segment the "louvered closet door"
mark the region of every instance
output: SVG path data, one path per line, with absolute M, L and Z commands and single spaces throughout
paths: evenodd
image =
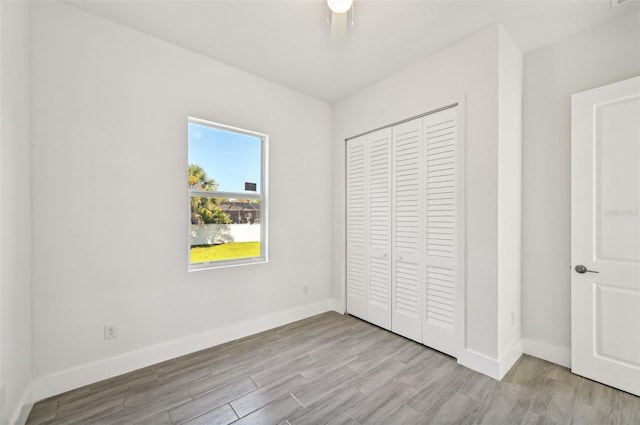
M 363 319 L 367 320 L 366 297 L 366 290 L 367 274 L 366 259 L 367 229 L 366 222 L 367 208 L 366 177 L 367 169 L 365 136 L 357 139 L 349 140 L 346 146 L 346 232 L 347 244 L 346 248 L 347 312 Z
M 456 228 L 457 202 L 457 138 L 456 125 L 457 107 L 423 117 L 423 143 L 425 148 L 423 159 L 425 166 L 424 187 L 426 211 L 422 221 L 425 227 L 423 272 L 425 285 L 422 333 L 423 344 L 454 356 L 456 352 L 455 333 L 455 290 L 457 263 Z
M 393 186 L 392 191 L 393 203 L 392 236 L 393 252 L 392 283 L 392 331 L 421 343 L 422 305 L 422 245 L 421 225 L 422 207 L 422 181 L 421 177 L 422 159 L 422 119 L 416 119 L 393 127 Z
M 367 181 L 368 196 L 367 225 L 368 244 L 367 255 L 368 288 L 367 295 L 367 317 L 368 321 L 386 329 L 391 329 L 391 183 L 391 128 L 386 128 L 367 135 L 368 170 Z

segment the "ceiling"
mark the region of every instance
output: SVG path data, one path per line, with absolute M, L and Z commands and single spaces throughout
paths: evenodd
M 354 24 L 343 41 L 331 41 L 325 0 L 273 1 L 162 0 L 98 1 L 75 0 L 66 2 L 88 12 L 204 55 L 310 96 L 333 103 L 493 23 L 500 22 L 524 53 L 537 49 L 607 20 L 639 8 L 640 1 L 628 0 L 613 9 L 609 0 L 557 0 L 447 1 L 355 0 Z

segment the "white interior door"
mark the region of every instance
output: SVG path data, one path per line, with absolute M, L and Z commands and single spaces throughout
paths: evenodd
M 365 137 L 349 140 L 346 147 L 346 269 L 347 303 L 347 312 L 361 318 L 367 320 L 366 297 L 366 284 L 367 280 L 366 253 L 367 234 L 366 221 L 366 202 L 367 198 L 366 187 L 366 171 L 367 165 Z
M 572 372 L 640 396 L 640 77 L 635 78 L 574 95 L 572 99 L 572 344 Z
M 415 341 L 422 342 L 421 328 L 423 287 L 422 282 L 422 254 L 423 240 L 421 228 L 422 204 L 422 119 L 415 119 L 408 122 L 394 126 L 392 130 L 393 138 L 393 213 L 392 237 L 394 254 L 392 272 L 392 331 Z
M 367 186 L 367 254 L 367 320 L 376 325 L 391 330 L 391 164 L 391 128 L 385 128 L 372 133 L 366 136 L 368 166 L 366 182 Z
M 457 239 L 456 230 L 458 178 L 457 162 L 458 142 L 456 120 L 458 108 L 451 108 L 423 117 L 423 133 L 424 155 L 423 162 L 426 166 L 424 177 L 424 186 L 426 210 L 422 220 L 425 226 L 424 235 L 424 300 L 422 334 L 422 341 L 426 345 L 456 357 L 455 318 L 455 292 L 457 277 Z

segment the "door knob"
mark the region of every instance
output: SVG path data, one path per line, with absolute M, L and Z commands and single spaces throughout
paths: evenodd
M 578 265 L 575 267 L 575 271 L 582 274 L 587 272 L 592 273 L 600 273 L 597 271 L 589 270 L 583 265 Z

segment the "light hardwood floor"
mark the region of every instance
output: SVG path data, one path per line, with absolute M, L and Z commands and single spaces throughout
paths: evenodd
M 189 424 L 327 424 L 336 425 L 381 424 L 598 424 L 640 425 L 640 398 L 571 374 L 568 369 L 524 355 L 503 380 L 499 382 L 459 365 L 452 358 L 352 317 L 333 313 L 326 313 L 269 331 L 208 349 L 78 389 L 37 403 L 31 413 L 27 424 Z

